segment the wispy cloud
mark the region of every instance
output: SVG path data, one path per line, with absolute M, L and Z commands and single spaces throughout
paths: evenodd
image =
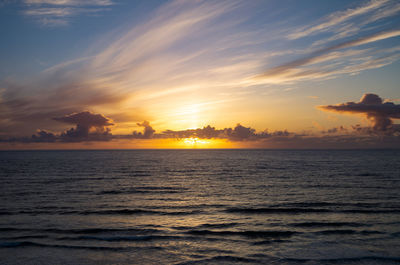
M 400 36 L 400 30 L 391 30 L 393 31 L 381 32 L 330 46 L 314 51 L 307 56 L 284 64 L 276 67 L 271 68 L 255 78 L 263 81 L 260 82 L 273 83 L 280 83 L 322 78 L 328 78 L 340 74 L 349 74 L 359 72 L 368 69 L 379 68 L 399 59 L 399 54 L 395 51 L 388 50 L 390 55 L 386 54 L 384 49 L 381 53 L 371 51 L 370 49 L 348 50 L 337 52 L 333 51 L 356 47 L 367 44 L 383 40 Z M 328 64 L 322 65 L 319 64 L 324 62 Z M 335 64 L 334 64 L 337 59 L 341 59 Z M 315 68 L 310 68 L 313 64 Z
M 357 26 L 349 22 L 361 16 L 369 15 L 367 16 L 362 23 L 364 24 L 371 23 L 382 18 L 395 15 L 399 11 L 399 6 L 396 1 L 384 0 L 371 0 L 366 4 L 358 7 L 352 8 L 342 11 L 335 12 L 310 25 L 304 26 L 297 29 L 293 32 L 288 35 L 288 39 L 295 39 L 302 38 L 308 36 L 314 35 L 325 32 L 352 31 L 350 28 Z
M 110 0 L 88 0 L 84 1 L 74 0 L 24 0 L 23 2 L 25 7 L 24 14 L 36 20 L 41 24 L 45 26 L 54 26 L 67 25 L 70 21 L 71 18 L 80 14 L 97 13 L 107 10 L 107 6 L 113 5 L 113 2 Z
M 129 28 L 118 38 L 108 41 L 108 45 L 93 56 L 88 56 L 62 63 L 47 69 L 36 80 L 30 80 L 29 84 L 22 84 L 16 85 L 12 82 L 6 82 L 1 105 L 2 111 L 0 118 L 11 120 L 0 131 L 17 131 L 33 130 L 31 126 L 27 127 L 26 120 L 37 121 L 44 116 L 58 116 L 72 112 L 77 112 L 87 109 L 94 111 L 100 106 L 107 109 L 113 114 L 118 108 L 118 113 L 132 108 L 132 97 L 145 102 L 154 99 L 199 89 L 212 85 L 216 86 L 238 81 L 231 79 L 231 73 L 237 69 L 225 69 L 223 73 L 213 73 L 216 79 L 210 78 L 210 72 L 226 65 L 226 57 L 217 56 L 220 41 L 224 41 L 234 33 L 228 32 L 223 36 L 218 35 L 224 27 L 229 27 L 229 23 L 237 23 L 233 20 L 226 24 L 211 27 L 212 23 L 220 16 L 229 12 L 240 6 L 235 2 L 207 2 L 173 1 L 163 6 L 152 15 L 144 22 Z M 242 58 L 233 62 L 237 64 L 246 59 Z M 212 61 L 215 67 L 204 66 Z M 19 104 L 22 108 L 15 109 L 15 104 Z M 182 45 L 191 39 L 188 45 Z M 35 95 L 30 92 L 36 90 Z M 109 109 L 107 105 L 114 105 Z
M 108 0 L 83 0 L 85 1 L 79 0 L 24 0 L 24 3 L 30 5 L 46 5 L 44 4 L 53 5 L 61 5 L 66 6 L 64 5 L 75 6 L 88 5 L 105 6 L 112 5 L 114 1 Z

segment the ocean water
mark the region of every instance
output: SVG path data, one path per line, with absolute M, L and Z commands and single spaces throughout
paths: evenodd
M 400 260 L 400 151 L 389 150 L 338 151 L 247 150 L 117 150 L 109 151 L 0 151 L 0 264 L 398 264 Z

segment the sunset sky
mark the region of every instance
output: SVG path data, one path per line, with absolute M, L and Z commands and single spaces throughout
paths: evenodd
M 0 149 L 153 148 L 400 148 L 400 2 L 396 0 L 366 1 L 299 1 L 295 0 L 213 1 L 41 0 L 2 0 L 0 6 Z

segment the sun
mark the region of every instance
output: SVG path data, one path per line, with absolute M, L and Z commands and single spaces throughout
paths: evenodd
M 195 147 L 198 145 L 205 145 L 209 143 L 210 142 L 202 139 L 200 139 L 196 137 L 191 137 L 189 138 L 184 138 L 183 141 L 186 146 L 190 146 Z

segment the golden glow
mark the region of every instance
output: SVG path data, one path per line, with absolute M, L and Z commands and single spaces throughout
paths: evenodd
M 225 149 L 234 148 L 242 148 L 247 147 L 240 144 L 242 143 L 237 143 L 231 142 L 225 139 L 198 139 L 194 145 L 194 140 L 189 140 L 192 138 L 187 138 L 183 139 L 149 139 L 119 140 L 104 142 L 95 142 L 87 143 L 83 142 L 69 143 L 34 143 L 27 145 L 22 143 L 18 144 L 19 143 L 0 145 L 0 149 L 10 150 L 12 146 L 15 149 L 57 149 L 55 150 L 62 149 L 204 149 L 227 148 Z
M 198 145 L 204 145 L 209 143 L 209 141 L 200 139 L 196 137 L 190 137 L 192 138 L 187 138 L 183 139 L 184 144 L 189 146 L 196 147 Z

